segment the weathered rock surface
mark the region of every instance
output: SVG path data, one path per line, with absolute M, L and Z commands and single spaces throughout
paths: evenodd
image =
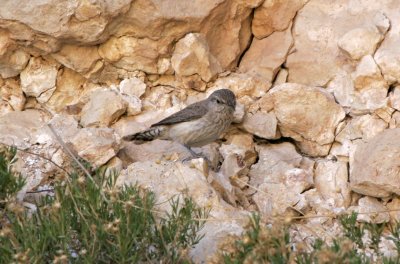
M 111 124 L 117 120 L 126 110 L 127 104 L 115 91 L 109 90 L 104 90 L 102 91 L 94 91 L 90 97 L 89 102 L 84 106 L 82 110 L 81 119 L 80 123 L 85 127 L 94 126 L 107 126 Z
M 388 129 L 377 135 L 368 141 L 368 142 L 358 146 L 354 156 L 354 161 L 350 165 L 350 179 L 351 189 L 358 193 L 375 197 L 387 197 L 393 193 L 400 195 L 400 175 L 397 168 L 400 166 L 400 161 L 398 158 L 398 153 L 400 153 L 400 142 L 397 140 L 400 135 L 400 129 Z
M 347 163 L 339 161 L 335 162 L 331 161 L 317 161 L 315 169 L 315 174 L 314 179 L 315 187 L 319 193 L 327 203 L 333 207 L 343 207 L 347 208 L 351 202 L 351 192 L 350 187 L 348 182 L 348 178 Z
M 120 37 L 113 37 L 99 47 L 99 54 L 105 61 L 111 63 L 117 67 L 131 71 L 140 70 L 150 73 L 157 73 L 157 69 L 158 55 L 159 57 L 157 42 L 149 39 L 144 38 L 142 39 L 129 36 L 122 36 Z
M 318 88 L 304 86 L 296 84 L 287 83 L 275 87 L 270 91 L 273 98 L 273 110 L 278 120 L 278 126 L 283 136 L 292 137 L 298 144 L 302 151 L 310 155 L 317 156 L 322 156 L 327 154 L 329 150 L 329 146 L 334 140 L 334 136 L 335 129 L 338 124 L 345 116 L 345 112 L 333 99 L 329 94 Z
M 361 34 L 363 38 L 348 40 L 345 44 L 345 49 L 348 49 L 356 58 L 366 54 L 371 54 L 379 41 L 385 33 L 391 20 L 391 26 L 398 16 L 394 14 L 393 10 L 400 8 L 396 2 L 396 4 L 389 0 L 381 2 L 367 1 L 360 5 L 353 1 L 333 2 L 329 2 L 322 0 L 312 0 L 307 2 L 297 15 L 293 30 L 296 50 L 289 56 L 286 64 L 289 70 L 289 82 L 293 82 L 310 85 L 325 85 L 335 76 L 337 72 L 350 66 L 353 63 L 347 59 L 349 57 L 338 47 L 338 40 L 345 36 L 345 39 L 357 33 L 357 29 L 364 28 L 368 29 L 372 28 L 372 34 L 368 33 Z M 395 65 L 395 60 L 390 60 L 383 50 L 380 56 L 383 64 Z M 398 37 L 397 33 L 393 33 L 390 41 L 387 42 L 387 49 L 396 49 L 394 42 Z M 393 66 L 389 66 L 388 73 L 393 71 Z M 397 24 L 394 31 L 397 32 Z M 324 57 L 319 55 L 324 53 Z M 378 29 L 376 32 L 373 27 Z
M 20 0 L 3 0 L 0 9 L 0 142 L 10 144 L 48 158 L 60 166 L 68 167 L 69 158 L 46 125 L 48 120 L 62 140 L 80 156 L 96 166 L 106 166 L 119 171 L 131 165 L 124 173 L 127 182 L 136 181 L 151 188 L 163 198 L 186 191 L 201 206 L 213 206 L 211 219 L 204 230 L 206 236 L 191 253 L 195 261 L 205 261 L 227 234 L 239 234 L 242 230 L 242 219 L 248 219 L 246 211 L 260 211 L 264 218 L 280 215 L 336 215 L 354 210 L 360 212 L 359 221 L 388 222 L 388 213 L 372 214 L 375 210 L 398 209 L 400 192 L 397 157 L 400 147 L 397 142 L 400 126 L 400 2 L 392 0 L 373 1 L 279 0 L 198 0 L 188 1 L 166 0 L 76 1 L 32 0 L 28 5 Z M 120 146 L 120 137 L 144 130 L 152 124 L 222 88 L 232 89 L 238 99 L 234 123 L 221 140 L 195 150 L 206 155 L 211 163 L 198 158 L 183 164 L 179 161 L 189 156 L 189 152 L 177 143 L 158 140 L 140 145 L 128 142 Z M 17 167 L 29 181 L 19 198 L 28 190 L 50 182 L 49 175 L 57 177 L 58 168 L 40 157 L 20 151 Z M 313 241 L 320 231 L 324 238 L 335 237 L 340 230 L 337 219 L 311 217 L 292 230 L 291 241 Z M 391 213 L 391 221 L 400 219 L 398 213 Z
M 16 76 L 24 69 L 30 57 L 28 53 L 24 51 L 19 49 L 16 43 L 10 37 L 7 31 L 1 30 L 0 31 L 0 76 L 3 78 L 8 78 Z
M 280 68 L 280 67 L 286 60 L 289 51 L 293 44 L 293 41 L 290 28 L 282 32 L 276 32 L 267 37 L 260 40 L 254 38 L 249 49 L 245 54 L 242 59 L 239 67 L 239 71 L 248 73 L 248 74 L 261 76 L 271 84 Z
M 354 211 L 358 213 L 357 220 L 361 222 L 376 223 L 376 224 L 389 222 L 390 218 L 390 216 L 388 212 L 386 212 L 387 208 L 379 202 L 376 198 L 366 196 L 368 197 L 366 197 L 361 198 L 358 202 L 358 206 L 353 206 L 349 208 L 349 211 Z
M 2 110 L 0 110 L 0 115 L 8 112 L 15 111 L 23 111 L 26 100 L 25 96 L 17 80 L 12 79 L 8 79 L 3 83 L 0 82 L 0 94 L 1 102 L 5 104 L 7 110 L 6 111 Z M 4 109 L 1 106 L 0 109 Z
M 67 68 L 62 69 L 58 76 L 56 85 L 56 89 L 53 93 L 50 98 L 45 104 L 49 108 L 57 112 L 66 111 L 69 106 L 79 106 L 75 112 L 75 114 L 79 114 L 82 109 L 80 109 L 84 106 L 81 102 L 81 98 L 89 88 L 85 86 L 86 79 L 76 72 Z
M 63 46 L 59 52 L 52 54 L 52 57 L 58 61 L 61 64 L 85 76 L 90 77 L 94 74 L 101 70 L 104 65 L 102 61 L 100 61 L 101 57 L 99 56 L 97 46 L 84 46 L 68 45 L 68 44 Z
M 210 81 L 217 74 L 223 70 L 219 64 L 219 63 L 210 51 L 206 40 L 204 36 L 198 33 L 190 33 L 184 37 L 184 38 L 177 42 L 174 52 L 171 58 L 172 67 L 173 67 L 177 75 L 184 76 L 189 76 L 197 74 L 205 81 Z
M 83 128 L 71 138 L 69 143 L 71 144 L 72 148 L 78 155 L 80 157 L 86 160 L 96 167 L 100 166 L 104 164 L 116 155 L 119 149 L 119 140 L 116 136 L 113 129 L 107 128 Z
M 255 11 L 254 16 L 252 23 L 252 32 L 256 38 L 261 39 L 268 36 L 276 31 L 282 31 L 289 27 L 289 25 L 299 9 L 308 1 L 304 0 L 296 0 L 292 1 L 288 0 L 265 0 L 262 5 L 258 7 Z
M 248 214 L 243 211 L 237 210 L 232 210 L 233 208 L 221 200 L 215 191 L 209 184 L 201 171 L 178 162 L 162 162 L 158 164 L 152 161 L 132 163 L 126 170 L 123 170 L 117 180 L 117 186 L 130 185 L 138 184 L 143 187 L 156 193 L 156 198 L 158 202 L 165 201 L 176 195 L 189 195 L 194 200 L 196 204 L 202 207 L 211 208 L 209 217 L 211 221 L 207 221 L 202 231 L 205 236 L 190 252 L 195 261 L 202 261 L 216 253 L 217 246 L 227 235 L 239 235 L 243 230 L 243 225 L 247 220 Z M 159 210 L 166 211 L 170 210 L 170 205 L 167 203 L 161 203 L 157 206 Z M 226 221 L 219 221 L 220 219 L 233 219 Z
M 351 30 L 341 37 L 338 42 L 338 46 L 344 51 L 353 59 L 357 60 L 364 56 L 369 55 L 373 55 L 379 42 L 382 40 L 383 36 L 375 26 L 376 25 L 372 25 L 368 27 L 355 28 Z
M 38 58 L 32 57 L 29 62 L 26 68 L 22 71 L 20 76 L 21 80 L 21 86 L 24 93 L 28 96 L 36 97 L 38 101 L 43 103 L 49 100 L 56 88 L 56 80 L 58 71 L 57 67 L 54 63 Z
M 302 192 L 313 186 L 313 168 L 314 162 L 307 158 L 305 158 L 296 152 L 295 147 L 289 143 L 282 143 L 282 144 L 259 146 L 255 148 L 259 154 L 259 159 L 257 163 L 252 166 L 249 173 L 250 181 L 250 185 L 257 190 L 253 197 L 253 200 L 264 217 L 270 217 L 274 215 L 282 215 L 289 212 L 299 204 L 302 199 Z

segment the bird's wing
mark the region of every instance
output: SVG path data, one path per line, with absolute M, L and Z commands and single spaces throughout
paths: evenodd
M 197 102 L 197 103 L 192 104 L 181 110 L 160 121 L 159 122 L 152 125 L 151 127 L 162 125 L 170 125 L 193 120 L 198 119 L 205 115 L 208 111 L 206 106 L 205 104 L 201 102 Z

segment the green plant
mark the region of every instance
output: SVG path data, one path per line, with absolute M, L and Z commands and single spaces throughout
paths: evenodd
M 308 245 L 303 242 L 297 243 L 290 240 L 289 232 L 290 228 L 289 224 L 283 224 L 279 223 L 272 226 L 262 225 L 259 215 L 253 215 L 251 219 L 250 224 L 241 238 L 233 244 L 225 244 L 221 249 L 220 259 L 215 263 L 293 263 L 303 264 L 320 263 L 350 263 L 365 264 L 373 262 L 370 256 L 366 256 L 365 249 L 372 248 L 375 254 L 374 263 L 400 264 L 400 224 L 390 225 L 389 228 L 391 235 L 386 238 L 393 241 L 397 248 L 398 258 L 392 258 L 383 257 L 379 244 L 383 236 L 384 224 L 367 224 L 357 222 L 357 213 L 351 213 L 353 214 L 341 216 L 339 220 L 342 226 L 343 235 L 335 238 L 330 244 L 320 239 L 316 239 L 312 245 Z M 369 242 L 363 242 L 363 238 L 367 233 L 368 230 Z
M 22 262 L 37 263 L 122 263 L 155 262 L 172 263 L 191 262 L 185 253 L 198 242 L 203 237 L 197 234 L 204 224 L 200 219 L 207 218 L 208 211 L 197 207 L 190 198 L 185 198 L 176 197 L 170 201 L 171 210 L 167 213 L 162 213 L 154 209 L 155 203 L 155 197 L 153 193 L 144 190 L 137 186 L 120 188 L 115 187 L 116 176 L 105 177 L 104 170 L 98 170 L 92 175 L 96 182 L 77 172 L 67 175 L 54 186 L 54 197 L 47 196 L 37 205 L 38 209 L 35 213 L 29 214 L 16 203 L 12 205 L 8 204 L 5 210 L 8 224 L 4 225 L 0 231 L 0 263 Z M 2 173 L 5 168 L 1 167 Z
M 5 207 L 6 203 L 12 199 L 19 190 L 24 186 L 25 182 L 22 176 L 14 172 L 13 171 L 13 164 L 17 161 L 16 156 L 16 148 L 0 148 L 0 212 Z

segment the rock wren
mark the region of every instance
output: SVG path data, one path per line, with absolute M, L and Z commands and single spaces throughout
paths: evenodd
M 139 142 L 146 141 L 151 141 L 155 139 L 160 139 L 171 140 L 179 143 L 186 147 L 194 157 L 200 156 L 193 151 L 192 152 L 191 147 L 200 147 L 212 142 L 217 139 L 222 133 L 228 129 L 233 119 L 233 115 L 236 105 L 236 99 L 234 93 L 227 89 L 222 89 L 214 91 L 207 99 L 192 104 L 153 125 L 145 131 L 123 137 L 127 141 L 135 141 Z

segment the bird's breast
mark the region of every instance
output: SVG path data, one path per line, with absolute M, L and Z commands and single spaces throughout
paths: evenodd
M 202 146 L 211 142 L 219 138 L 220 135 L 228 128 L 231 123 L 233 118 L 231 113 L 215 112 L 211 114 L 209 113 L 199 119 L 172 125 L 169 129 L 169 138 L 182 144 L 195 147 Z

